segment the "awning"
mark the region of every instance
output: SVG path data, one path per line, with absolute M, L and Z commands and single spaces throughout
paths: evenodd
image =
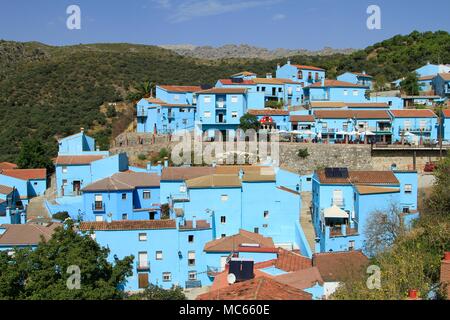
M 324 218 L 349 218 L 349 214 L 345 211 L 341 209 L 335 205 L 332 205 L 334 206 L 324 209 Z

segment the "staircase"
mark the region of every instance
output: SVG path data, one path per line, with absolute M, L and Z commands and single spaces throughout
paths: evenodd
M 29 220 L 37 218 L 47 218 L 49 217 L 49 213 L 44 203 L 45 199 L 43 196 L 39 196 L 32 199 L 30 201 L 27 207 L 26 212 L 27 216 L 27 220 Z
M 315 251 L 315 233 L 314 228 L 312 222 L 310 207 L 312 206 L 312 192 L 302 192 L 301 194 L 302 204 L 300 218 L 300 224 L 302 228 L 307 239 L 309 246 L 313 254 Z

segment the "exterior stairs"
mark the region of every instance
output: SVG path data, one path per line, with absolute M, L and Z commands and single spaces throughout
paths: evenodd
M 49 217 L 49 213 L 44 203 L 45 199 L 43 196 L 39 196 L 32 199 L 30 201 L 26 209 L 27 219 L 27 221 L 32 219 L 39 218 L 47 218 Z
M 315 237 L 316 237 L 314 228 L 312 222 L 311 212 L 310 208 L 312 205 L 312 192 L 302 192 L 301 194 L 302 204 L 300 218 L 300 224 L 303 230 L 306 237 L 312 253 L 315 253 Z

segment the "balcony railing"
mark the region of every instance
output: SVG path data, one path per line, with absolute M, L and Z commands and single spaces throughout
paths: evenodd
M 138 261 L 136 264 L 136 268 L 138 272 L 143 272 L 150 271 L 150 262 L 148 261 Z
M 425 127 L 408 127 L 410 128 L 400 127 L 399 129 L 399 133 L 401 134 L 405 132 L 419 132 L 417 133 L 424 132 L 430 132 L 432 131 L 432 127 L 431 126 L 427 126 Z
M 92 204 L 92 208 L 93 212 L 104 212 L 105 210 L 105 203 L 103 202 L 101 203 L 94 203 Z
M 345 200 L 343 199 L 338 199 L 332 198 L 331 201 L 331 205 L 335 205 L 339 207 L 344 207 L 345 205 Z
M 357 228 L 350 228 L 350 226 L 348 225 L 340 225 L 338 226 L 330 226 L 330 237 L 350 236 L 356 235 L 359 233 L 358 232 Z
M 224 103 L 216 102 L 216 109 L 226 109 L 226 104 Z
M 193 288 L 198 288 L 202 287 L 201 281 L 199 280 L 189 280 L 185 282 L 185 287 L 186 289 Z

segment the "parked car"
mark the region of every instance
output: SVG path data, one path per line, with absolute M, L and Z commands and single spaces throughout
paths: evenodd
M 424 171 L 425 172 L 433 172 L 436 168 L 436 163 L 432 162 L 428 162 L 425 164 Z

